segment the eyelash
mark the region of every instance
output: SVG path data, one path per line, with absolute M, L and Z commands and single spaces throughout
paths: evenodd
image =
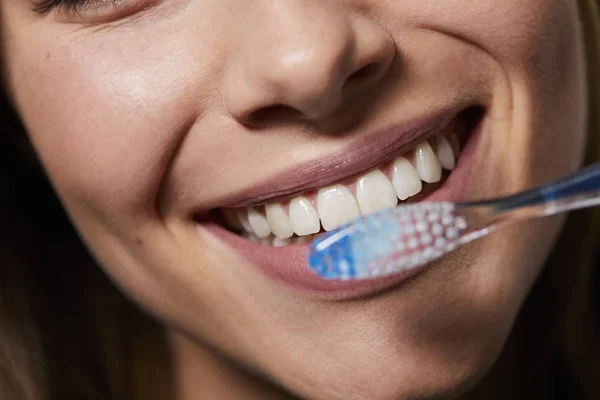
M 55 10 L 59 10 L 71 13 L 79 13 L 83 11 L 98 9 L 106 7 L 112 7 L 116 9 L 117 7 L 128 0 L 42 0 L 34 9 L 34 11 L 41 14 L 45 14 Z

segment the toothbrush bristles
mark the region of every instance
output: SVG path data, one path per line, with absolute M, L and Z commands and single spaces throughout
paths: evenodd
M 312 243 L 309 255 L 309 263 L 314 272 L 326 279 L 337 279 L 341 280 L 373 278 L 414 269 L 442 256 L 457 247 L 462 233 L 468 228 L 466 218 L 456 215 L 454 203 L 432 203 L 422 202 L 379 212 L 364 217 L 321 236 Z

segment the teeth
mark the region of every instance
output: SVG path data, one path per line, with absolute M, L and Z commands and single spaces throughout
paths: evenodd
M 404 157 L 400 156 L 394 161 L 393 168 L 393 174 L 392 183 L 397 196 L 400 200 L 404 200 L 419 193 L 422 189 L 422 184 L 420 176 L 414 166 Z
M 266 217 L 271 230 L 276 237 L 280 239 L 286 239 L 291 237 L 294 233 L 290 219 L 287 214 L 284 208 L 279 204 L 270 204 L 265 207 Z
M 248 219 L 248 215 L 246 210 L 237 210 L 237 215 L 239 222 L 242 226 L 243 230 L 248 233 L 253 233 L 253 230 L 250 224 Z
M 259 239 L 252 233 L 245 232 L 241 235 L 245 238 L 253 242 L 258 243 L 260 242 L 260 239 Z
M 433 183 L 441 180 L 442 172 L 441 164 L 437 156 L 434 152 L 430 144 L 426 141 L 417 146 L 415 150 L 415 157 L 416 169 L 422 180 L 428 183 Z
M 254 208 L 248 208 L 248 221 L 253 231 L 258 238 L 262 239 L 267 237 L 270 235 L 271 231 L 269 224 L 265 216 Z
M 394 208 L 397 204 L 398 200 L 394 188 L 388 179 L 381 170 L 377 169 L 368 173 L 359 179 L 357 183 L 356 194 L 356 199 L 360 208 L 361 213 L 364 215 L 386 209 Z
M 272 241 L 272 246 L 275 247 L 282 247 L 291 244 L 291 240 L 289 239 L 283 239 L 275 237 Z
M 289 216 L 293 230 L 299 236 L 307 235 L 317 233 L 320 231 L 319 215 L 309 200 L 301 196 L 295 198 L 290 202 L 289 211 Z
M 296 244 L 304 244 L 309 243 L 313 240 L 315 236 L 313 235 L 309 235 L 305 236 L 298 236 L 292 239 L 293 243 Z
M 447 170 L 453 170 L 455 166 L 455 159 L 453 151 L 451 146 L 449 142 L 446 138 L 442 136 L 438 136 L 437 141 L 437 154 L 440 161 L 442 167 Z
M 446 136 L 436 136 L 435 151 L 428 141 L 421 142 L 414 150 L 414 163 L 402 156 L 396 158 L 391 165 L 389 179 L 381 169 L 377 168 L 361 176 L 356 182 L 356 198 L 346 185 L 337 184 L 319 190 L 315 199 L 299 196 L 289 201 L 289 209 L 281 203 L 268 204 L 258 209 L 251 207 L 246 210 L 236 209 L 225 209 L 222 214 L 228 226 L 243 230 L 242 235 L 255 242 L 277 247 L 310 242 L 320 230 L 330 231 L 361 216 L 386 209 L 393 209 L 398 203 L 398 199 L 403 201 L 420 193 L 423 187 L 422 181 L 432 183 L 440 181 L 442 177 L 442 168 L 453 171 L 460 150 L 457 137 L 453 131 Z M 316 200 L 316 207 L 312 205 Z
M 457 158 L 460 153 L 460 146 L 458 137 L 455 132 L 451 132 L 448 136 L 447 139 L 453 151 L 453 153 Z
M 336 185 L 321 189 L 318 192 L 317 203 L 322 225 L 325 230 L 329 231 L 338 227 L 357 218 L 361 215 L 358 205 L 355 198 L 345 186 L 341 185 Z

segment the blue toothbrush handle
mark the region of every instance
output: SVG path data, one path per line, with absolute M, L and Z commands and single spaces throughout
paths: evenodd
M 552 184 L 540 189 L 546 201 L 552 201 L 564 199 L 572 196 L 600 190 L 600 163 L 595 163 L 566 178 L 559 180 Z
M 596 196 L 600 195 L 600 163 L 595 163 L 567 177 L 545 185 L 541 187 L 526 191 L 516 195 L 507 197 L 500 202 L 496 200 L 480 202 L 481 205 L 493 205 L 497 213 L 501 213 L 525 207 L 545 205 L 552 208 L 557 204 L 562 203 L 566 203 L 570 199 L 576 197 L 583 197 Z

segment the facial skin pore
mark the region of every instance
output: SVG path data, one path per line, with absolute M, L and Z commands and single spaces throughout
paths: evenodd
M 587 117 L 582 47 L 575 0 L 405 0 L 206 0 L 149 0 L 141 4 L 131 0 L 73 13 L 54 11 L 40 16 L 27 0 L 3 0 L 1 19 L 7 89 L 60 198 L 99 264 L 129 296 L 173 330 L 176 353 L 183 370 L 196 362 L 213 363 L 214 381 L 242 374 L 236 365 L 305 398 L 318 399 L 423 399 L 463 392 L 488 370 L 500 352 L 527 293 L 541 269 L 563 220 L 556 218 L 506 229 L 448 256 L 420 277 L 396 288 L 366 298 L 337 301 L 295 290 L 266 276 L 193 220 L 194 212 L 223 206 L 222 200 L 261 183 L 301 163 L 327 156 L 387 125 L 404 123 L 443 108 L 479 104 L 486 110 L 466 198 L 473 199 L 512 193 L 574 171 L 582 162 Z M 201 392 L 209 382 L 182 379 L 182 391 Z M 350 81 L 352 74 L 371 64 L 375 67 L 366 79 Z

